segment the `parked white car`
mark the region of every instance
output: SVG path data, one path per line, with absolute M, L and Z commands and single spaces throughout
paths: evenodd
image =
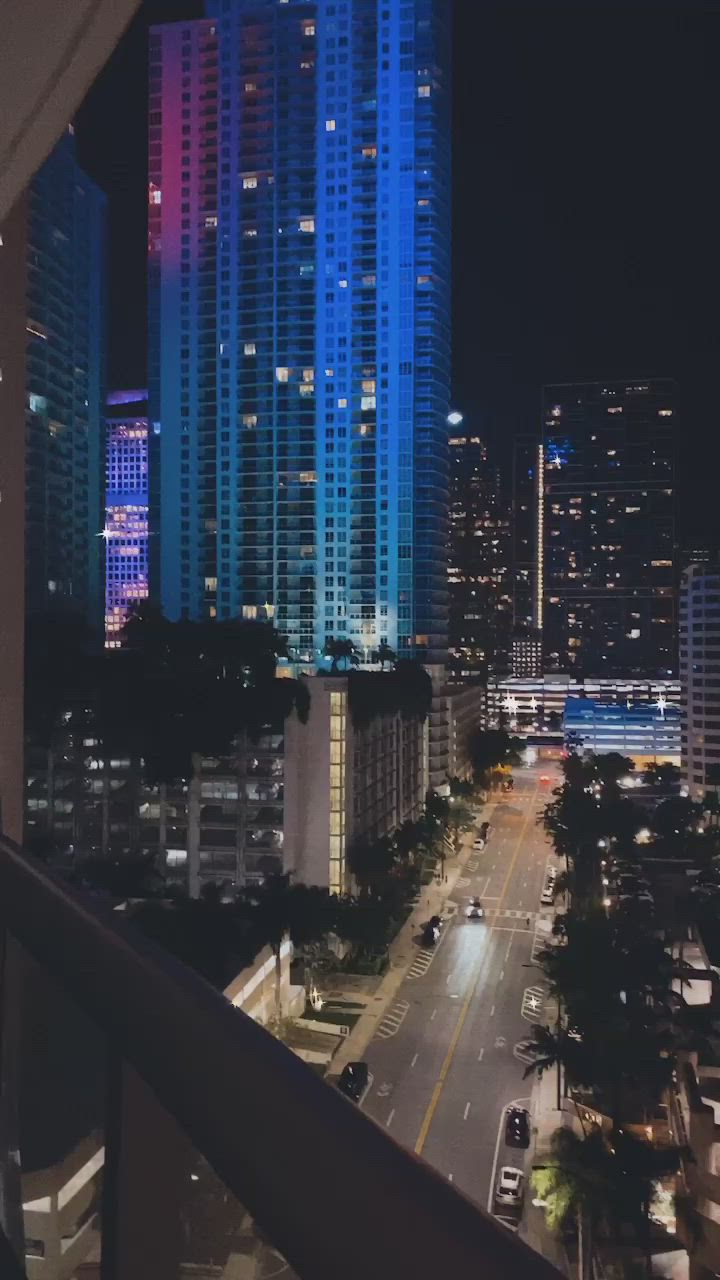
M 496 1199 L 498 1203 L 515 1206 L 521 1205 L 524 1193 L 524 1174 L 521 1170 L 511 1166 L 505 1166 L 501 1168 L 496 1188 Z

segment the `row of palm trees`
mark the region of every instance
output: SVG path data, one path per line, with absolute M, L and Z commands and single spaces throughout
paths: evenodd
M 350 868 L 362 897 L 383 898 L 392 890 L 393 883 L 408 881 L 416 885 L 423 866 L 427 861 L 440 861 L 442 868 L 449 847 L 457 849 L 461 834 L 471 829 L 474 823 L 474 811 L 468 802 L 475 793 L 471 785 L 459 779 L 451 779 L 449 798 L 430 790 L 427 794 L 423 811 L 417 819 L 406 820 L 394 833 L 377 838 L 366 836 L 351 844 L 348 852 Z
M 632 772 L 633 762 L 613 752 L 605 756 L 569 757 L 563 762 L 563 781 L 541 818 L 566 869 L 556 882 L 570 902 L 566 913 L 556 919 L 554 942 L 539 953 L 538 962 L 558 1011 L 555 1025 L 534 1028 L 536 1055 L 526 1074 L 557 1070 L 558 1110 L 571 1087 L 579 1098 L 591 1093 L 594 1110 L 607 1119 L 581 1136 L 565 1128 L 556 1131 L 548 1160 L 534 1172 L 534 1184 L 554 1229 L 575 1221 L 578 1230 L 583 1276 L 597 1239 L 617 1241 L 624 1227 L 632 1230 L 649 1258 L 652 1203 L 657 1179 L 676 1170 L 686 1151 L 671 1144 L 659 1146 L 628 1131 L 628 1126 L 644 1124 L 672 1086 L 677 1051 L 701 1044 L 705 1033 L 703 1011 L 691 1008 L 673 991 L 673 981 L 687 970 L 667 952 L 661 934 L 636 911 L 606 911 L 606 869 L 611 856 L 637 861 L 640 851 L 635 839 L 641 831 L 654 856 L 699 858 L 710 864 L 717 851 L 717 834 L 701 830 L 703 809 L 679 794 L 660 802 L 650 816 L 629 799 L 619 780 Z M 671 778 L 655 770 L 648 780 L 658 791 L 665 790 Z

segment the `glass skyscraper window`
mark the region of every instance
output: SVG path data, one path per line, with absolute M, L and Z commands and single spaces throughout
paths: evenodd
M 158 526 L 160 538 L 158 597 L 169 617 L 271 616 L 300 660 L 313 660 L 329 636 L 349 638 L 367 655 L 384 639 L 404 656 L 440 657 L 446 648 L 448 467 L 450 194 L 448 5 L 442 0 L 342 0 L 281 4 L 265 0 L 208 0 L 205 19 L 153 28 L 150 38 L 149 236 L 150 320 L 150 417 L 161 423 Z

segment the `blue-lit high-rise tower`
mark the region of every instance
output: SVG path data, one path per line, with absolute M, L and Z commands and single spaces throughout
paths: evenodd
M 160 557 L 154 592 L 170 616 L 272 617 L 300 657 L 312 657 L 328 637 L 347 637 L 367 654 L 384 638 L 403 654 L 437 659 L 446 647 L 450 260 L 449 5 L 444 0 L 207 0 L 208 19 L 154 28 L 150 40 L 150 418 L 160 437 L 159 498 Z
M 26 607 L 30 616 L 57 607 L 82 617 L 99 629 L 102 624 L 102 493 L 104 420 L 103 416 L 105 339 L 105 196 L 79 167 L 72 128 L 67 130 L 35 176 L 28 190 L 27 217 Z

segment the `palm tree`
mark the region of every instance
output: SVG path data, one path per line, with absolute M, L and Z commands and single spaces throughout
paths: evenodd
M 606 1229 L 612 1220 L 615 1206 L 615 1188 L 605 1140 L 600 1129 L 581 1139 L 570 1128 L 559 1128 L 551 1138 L 551 1158 L 532 1172 L 532 1184 L 544 1206 L 548 1225 L 553 1232 L 560 1232 L 570 1221 L 577 1224 L 579 1261 L 578 1272 L 580 1280 L 587 1280 L 591 1276 L 594 1241 L 598 1231 Z
M 392 871 L 395 861 L 396 851 L 392 840 L 388 835 L 378 838 L 366 837 L 352 842 L 348 850 L 348 865 L 363 895 L 376 896 L 380 894 Z
M 342 661 L 345 670 L 359 665 L 360 659 L 352 641 L 347 638 L 335 638 L 329 637 L 325 642 L 323 651 L 324 655 L 332 659 L 331 674 L 338 674 L 340 670 L 339 665 Z
M 335 919 L 335 902 L 325 889 L 291 884 L 289 875 L 273 875 L 267 877 L 262 885 L 246 887 L 236 898 L 236 909 L 243 918 L 248 920 L 258 935 L 271 949 L 275 962 L 275 989 L 274 994 L 275 1022 L 278 1027 L 282 1019 L 281 954 L 283 942 L 288 934 L 296 946 L 309 945 L 333 930 Z
M 533 1061 L 526 1067 L 523 1079 L 533 1074 L 540 1077 L 543 1071 L 555 1067 L 557 1072 L 557 1111 L 562 1110 L 562 1072 L 565 1072 L 566 1079 L 576 1084 L 588 1085 L 592 1084 L 592 1065 L 581 1041 L 560 1026 L 554 1031 L 545 1025 L 533 1025 L 532 1032 L 535 1044 Z
M 381 640 L 380 644 L 373 654 L 373 661 L 378 662 L 384 670 L 386 665 L 392 667 L 397 660 L 397 654 L 385 640 Z

